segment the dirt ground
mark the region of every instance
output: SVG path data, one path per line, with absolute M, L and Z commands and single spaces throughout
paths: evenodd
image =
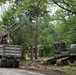
M 41 73 L 40 73 L 27 70 L 23 69 L 13 68 L 0 68 L 0 75 L 45 75 Z
M 55 70 L 55 66 L 53 69 L 53 66 L 49 67 L 45 67 L 43 66 L 42 68 L 38 68 L 30 69 L 28 67 L 28 70 L 36 71 L 42 73 L 46 75 L 66 75 L 66 73 L 60 70 L 56 69 Z
M 29 70 L 38 72 L 42 73 L 46 75 L 68 75 L 63 71 L 64 70 L 60 68 L 55 65 L 45 65 L 44 66 L 43 61 L 34 61 L 30 62 L 25 64 L 26 65 L 21 65 L 20 68 L 23 68 Z

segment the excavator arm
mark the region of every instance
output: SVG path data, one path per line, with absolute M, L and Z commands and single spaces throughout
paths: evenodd
M 24 26 L 25 25 L 26 26 L 30 26 L 34 28 L 37 28 L 43 31 L 47 28 L 49 27 L 47 27 L 41 28 L 37 25 L 34 23 L 30 21 L 30 17 L 27 16 L 22 18 L 17 22 L 13 24 L 15 25 L 10 26 L 8 30 L 11 32 L 13 32 L 13 33 L 17 31 L 15 30 L 17 30 Z M 57 33 L 52 29 L 48 30 L 47 31 L 48 34 L 49 32 L 50 36 L 51 34 L 54 40 L 54 42 L 53 46 L 54 44 L 53 49 L 54 47 L 53 51 L 53 55 L 57 55 L 66 54 L 66 50 L 63 51 L 61 50 L 66 49 L 65 43 L 61 42 L 59 42 L 59 39 Z M 63 48 L 63 46 L 64 46 L 64 47 Z M 59 52 L 58 53 L 58 51 L 59 51 Z M 68 52 L 67 51 L 67 53 L 68 53 Z
M 19 29 L 25 25 L 26 26 L 30 26 L 34 28 L 36 28 L 43 31 L 46 30 L 44 29 L 48 27 L 40 28 L 39 26 L 32 22 L 30 22 L 30 17 L 26 16 L 27 17 L 24 17 L 17 22 L 16 22 L 11 26 L 8 28 L 9 31 L 14 33 L 15 32 Z M 50 36 L 51 34 L 54 40 L 54 42 L 59 42 L 59 39 L 57 33 L 52 29 L 48 30 L 47 31 L 48 34 L 49 32 Z
M 13 33 L 25 25 L 26 26 L 30 26 L 35 27 L 35 25 L 32 21 L 31 23 L 29 19 L 30 19 L 28 16 L 26 17 L 21 18 L 18 22 L 16 22 L 8 28 L 9 32 L 13 32 Z

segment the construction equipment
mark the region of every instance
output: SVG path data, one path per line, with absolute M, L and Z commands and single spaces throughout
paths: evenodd
M 19 63 L 21 56 L 21 46 L 17 45 L 13 45 L 13 41 L 11 39 L 9 35 L 9 32 L 3 28 L 1 28 L 0 31 L 0 66 L 4 67 L 8 66 L 6 67 L 19 67 Z
M 22 46 L 18 45 L 13 45 L 13 42 L 10 37 L 10 34 L 13 33 L 19 29 L 23 26 L 24 26 L 24 22 L 26 26 L 27 25 L 30 25 L 30 23 L 33 27 L 33 23 L 28 22 L 29 20 L 29 18 L 27 17 L 23 17 L 25 18 L 21 19 L 21 21 L 16 22 L 8 28 L 7 29 L 1 28 L 0 29 L 0 66 L 4 67 L 8 66 L 6 67 L 19 67 L 20 57 L 21 59 L 21 54 L 22 50 L 21 52 Z M 18 24 L 18 25 L 17 26 L 17 24 Z
M 72 46 L 68 48 L 67 48 L 65 43 L 64 42 L 60 42 L 60 41 L 56 32 L 52 29 L 48 30 L 47 31 L 48 34 L 49 32 L 50 36 L 51 34 L 54 40 L 53 47 L 52 45 L 53 49 L 53 52 L 52 50 L 53 57 L 49 59 L 46 60 L 46 64 L 54 64 L 61 65 L 61 64 L 65 65 L 69 64 L 70 65 L 75 64 L 76 60 L 76 46 Z M 30 22 L 30 18 L 31 17 L 28 16 L 21 18 L 19 23 L 18 21 L 18 26 L 13 28 L 15 29 L 13 30 L 16 30 L 21 27 L 25 25 L 23 24 L 30 26 L 34 28 L 37 28 L 43 31 L 45 31 L 43 30 L 47 28 L 48 27 L 41 28 L 37 27 L 39 26 L 35 24 L 36 23 Z
M 45 62 L 46 64 L 57 64 L 57 65 L 60 65 L 63 64 L 63 65 L 65 64 L 66 65 L 66 64 L 72 65 L 72 63 L 75 63 L 76 60 L 76 52 L 75 53 L 71 53 L 71 51 L 73 52 L 73 48 L 68 48 L 66 47 L 65 43 L 62 42 L 59 42 L 59 40 L 58 37 L 56 33 L 54 30 L 50 30 L 46 32 L 49 33 L 50 35 L 52 35 L 53 38 L 54 38 L 54 43 L 53 43 L 53 51 L 52 51 L 53 57 L 46 60 L 46 62 Z M 30 22 L 30 17 L 27 16 L 20 19 L 20 21 L 17 22 L 15 24 L 11 26 L 11 28 L 9 28 L 9 30 L 10 32 L 15 32 L 17 29 L 21 28 L 22 26 L 27 25 L 32 27 L 34 27 L 39 29 L 44 30 L 45 28 L 43 29 L 43 28 L 39 28 L 37 25 L 35 25 L 35 23 Z M 4 45 L 4 46 L 7 46 L 7 45 Z M 74 50 L 75 51 L 75 49 Z M 17 25 L 16 25 L 17 24 Z M 12 28 L 12 29 L 11 29 Z M 13 31 L 12 31 L 13 30 Z M 18 47 L 18 46 L 17 46 Z M 7 47 L 8 48 L 8 47 Z M 17 48 L 18 49 L 18 48 Z M 21 52 L 20 52 L 21 53 Z M 3 54 L 4 55 L 4 54 Z
M 52 57 L 46 60 L 46 64 L 57 64 L 57 65 L 76 65 L 76 44 L 71 45 L 71 47 L 68 47 L 68 48 L 66 46 L 64 42 L 58 42 L 58 40 L 56 40 L 55 38 L 59 38 L 56 35 L 54 39 L 55 39 L 55 42 L 54 42 L 52 47 L 53 47 L 52 54 L 53 54 L 53 57 Z M 54 37 L 54 34 L 53 37 Z M 54 33 L 55 34 L 55 33 Z

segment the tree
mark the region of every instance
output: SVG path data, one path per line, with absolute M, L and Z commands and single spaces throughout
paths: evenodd
M 2 16 L 3 22 L 3 23 L 5 26 L 9 26 L 14 24 L 15 21 L 16 23 L 16 19 L 17 17 L 20 21 L 24 16 L 29 16 L 30 17 L 29 21 L 33 22 L 34 20 L 34 23 L 37 23 L 40 19 L 41 18 L 45 15 L 47 14 L 47 9 L 46 11 L 47 4 L 47 0 L 43 1 L 45 0 L 40 1 L 42 0 L 35 1 L 37 0 L 30 1 L 32 0 L 26 0 L 28 1 L 22 0 L 24 1 L 19 0 L 15 0 L 13 4 L 12 5 L 11 9 L 8 10 L 10 11 L 6 11 L 5 15 Z M 38 42 L 37 44 L 38 38 L 38 31 L 39 30 L 35 29 L 36 31 L 36 33 L 35 40 L 36 38 L 35 43 L 37 49 L 37 46 Z M 29 34 L 31 34 L 33 30 L 30 28 L 31 33 Z M 36 60 L 37 58 L 37 51 L 36 53 Z M 29 36 L 31 37 L 31 35 Z M 31 39 L 33 38 L 29 38 Z M 33 44 L 31 45 L 33 46 Z M 10 16 L 9 17 L 9 15 L 10 15 Z M 25 26 L 25 23 L 24 24 Z M 18 24 L 17 23 L 17 25 L 18 25 Z M 29 26 L 29 25 L 28 24 L 28 26 Z M 18 36 L 18 35 L 17 34 L 17 36 Z M 34 47 L 32 47 L 32 48 L 33 48 Z
M 76 22 L 75 24 L 76 17 L 75 13 L 74 15 L 70 14 L 66 11 L 62 9 L 58 9 L 54 15 L 53 16 L 52 21 L 54 22 L 55 20 L 55 23 L 53 23 L 55 27 L 56 33 L 57 31 L 59 38 L 60 36 L 60 41 L 66 42 L 68 44 L 76 43 L 75 38 L 76 37 L 75 34 L 76 25 L 75 27 Z
M 69 12 L 69 13 L 76 14 L 76 7 L 75 9 L 76 5 L 76 0 L 70 0 L 72 1 L 66 0 L 52 0 L 56 5 L 65 10 Z

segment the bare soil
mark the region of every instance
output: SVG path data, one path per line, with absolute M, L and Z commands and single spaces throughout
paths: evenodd
M 66 75 L 66 73 L 60 68 L 55 65 L 45 65 L 44 66 L 43 61 L 31 61 L 31 62 L 24 64 L 26 65 L 21 65 L 20 68 L 23 68 L 29 70 L 38 72 L 42 73 L 46 75 Z

